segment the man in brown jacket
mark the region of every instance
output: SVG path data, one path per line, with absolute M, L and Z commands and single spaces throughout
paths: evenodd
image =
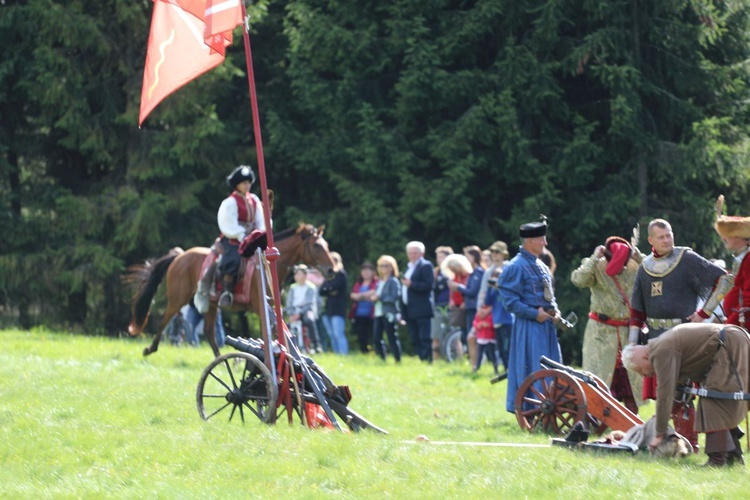
M 645 376 L 658 376 L 656 408 L 656 436 L 650 444 L 650 448 L 660 444 L 666 430 L 677 385 L 698 382 L 703 390 L 725 393 L 747 393 L 750 380 L 750 335 L 743 329 L 737 326 L 705 323 L 689 323 L 676 326 L 643 346 L 627 346 L 622 353 L 623 362 L 627 368 Z M 707 434 L 705 451 L 709 458 L 706 465 L 717 466 L 744 464 L 740 440 L 743 432 L 737 427 L 748 411 L 748 402 L 743 400 L 719 399 L 710 395 L 699 398 L 695 431 Z

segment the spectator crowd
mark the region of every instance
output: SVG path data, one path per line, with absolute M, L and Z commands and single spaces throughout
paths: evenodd
M 382 254 L 374 264 L 369 261 L 361 262 L 352 283 L 339 253 L 331 252 L 334 268 L 332 273 L 325 277 L 316 269 L 300 264 L 293 269 L 294 281 L 284 288 L 285 302 L 284 314 L 299 347 L 309 353 L 328 351 L 342 355 L 349 354 L 349 342 L 361 354 L 373 353 L 385 361 L 390 355 L 398 363 L 404 354 L 401 335 L 408 337 L 411 354 L 428 363 L 443 357 L 448 334 L 460 330 L 461 345 L 469 357 L 472 369 L 477 372 L 486 358 L 496 374 L 509 367 L 510 331 L 514 316 L 505 309 L 497 283 L 510 256 L 506 242 L 496 241 L 485 250 L 475 245 L 465 246 L 459 254 L 449 246 L 439 246 L 434 250 L 435 264 L 426 257 L 426 249 L 423 243 L 413 240 L 405 246 L 405 267 L 400 269 L 397 257 Z

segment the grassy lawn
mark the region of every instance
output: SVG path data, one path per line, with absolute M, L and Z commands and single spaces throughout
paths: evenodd
M 540 447 L 549 443 L 549 436 L 524 434 L 504 407 L 505 383 L 490 385 L 491 368 L 485 366 L 477 377 L 471 374 L 468 364 L 423 364 L 409 357 L 398 366 L 390 359 L 385 365 L 373 356 L 338 357 L 328 353 L 315 358 L 336 383 L 350 386 L 353 396 L 351 407 L 388 431 L 389 435 L 311 431 L 281 422 L 271 427 L 252 420 L 243 426 L 223 419 L 203 422 L 196 411 L 195 389 L 202 370 L 212 358 L 209 348 L 179 348 L 166 345 L 148 359 L 140 356 L 146 341 L 97 338 L 43 332 L 1 331 L 0 344 L 0 498 L 98 497 L 167 498 L 325 497 L 368 498 L 483 498 L 509 495 L 513 498 L 590 498 L 594 496 L 626 498 L 746 498 L 750 482 L 746 469 L 703 470 L 704 454 L 677 462 Z M 438 444 L 434 442 L 515 443 L 534 446 L 505 447 Z M 416 442 L 417 435 L 426 435 L 431 442 Z M 642 415 L 650 416 L 654 405 L 643 408 Z

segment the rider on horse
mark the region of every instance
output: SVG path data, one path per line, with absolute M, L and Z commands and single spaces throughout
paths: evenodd
M 249 166 L 239 165 L 226 179 L 228 185 L 235 190 L 223 201 L 219 209 L 217 218 L 221 236 L 220 241 L 222 249 L 222 254 L 219 265 L 219 272 L 222 276 L 222 286 L 224 290 L 219 299 L 218 306 L 227 307 L 233 303 L 233 291 L 240 264 L 239 246 L 243 239 L 254 230 L 266 231 L 262 202 L 257 196 L 249 192 L 252 184 L 255 180 L 255 174 Z

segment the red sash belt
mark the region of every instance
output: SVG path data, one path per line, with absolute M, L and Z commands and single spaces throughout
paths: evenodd
M 620 327 L 625 327 L 629 326 L 629 320 L 617 320 L 609 318 L 605 315 L 592 312 L 591 311 L 588 315 L 589 318 L 601 323 L 611 326 Z

